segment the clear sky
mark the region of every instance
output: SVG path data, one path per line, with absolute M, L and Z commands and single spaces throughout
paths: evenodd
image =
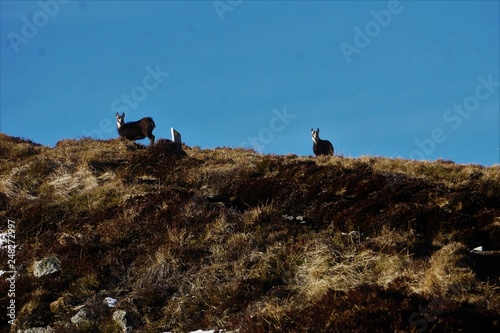
M 366 155 L 433 160 L 441 158 L 463 163 L 500 164 L 499 75 L 499 1 L 248 1 L 232 0 L 210 1 L 5 1 L 1 0 L 1 95 L 0 132 L 52 146 L 60 140 L 88 136 L 106 139 L 117 137 L 114 113 L 125 112 L 127 122 L 152 116 L 157 126 L 154 132 L 157 138 L 170 138 L 170 127 L 177 128 L 187 145 L 208 148 L 221 146 L 253 148 L 261 153 L 312 155 L 311 127 L 320 128 L 320 138 L 331 140 L 337 154 L 352 157 Z

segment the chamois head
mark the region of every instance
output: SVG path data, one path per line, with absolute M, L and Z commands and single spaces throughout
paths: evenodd
M 133 122 L 125 123 L 125 114 L 119 115 L 117 112 L 115 116 L 117 121 L 117 129 L 120 136 L 129 140 L 133 141 L 142 139 L 146 137 L 150 138 L 150 143 L 153 144 L 155 140 L 155 136 L 151 133 L 155 127 L 155 124 L 152 118 L 148 117 L 143 118 L 138 121 Z
M 316 143 L 319 137 L 319 129 L 318 127 L 316 131 L 312 128 L 311 127 L 312 140 Z
M 125 124 L 124 118 L 125 120 L 125 115 L 126 114 L 122 113 L 121 117 L 117 112 L 115 116 L 116 117 L 117 123 L 117 127 L 118 129 L 122 127 L 121 126 Z

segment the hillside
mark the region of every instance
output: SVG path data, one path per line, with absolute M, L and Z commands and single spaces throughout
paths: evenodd
M 184 147 L 185 154 L 177 154 L 171 142 L 164 139 L 149 147 L 118 140 L 64 140 L 52 148 L 0 134 L 0 233 L 15 233 L 15 251 L 0 249 L 3 271 L 10 271 L 6 263 L 15 259 L 17 273 L 13 280 L 1 279 L 1 290 L 15 290 L 15 295 L 0 293 L 0 311 L 4 318 L 13 299 L 15 324 L 4 326 L 8 332 L 48 326 L 57 332 L 187 332 L 201 329 L 255 332 L 500 332 L 500 166 L 458 165 L 448 161 L 426 162 L 369 157 L 353 158 L 261 155 L 245 149 Z M 108 297 L 118 300 L 113 308 L 105 304 Z M 469 253 L 479 245 L 487 252 Z M 40 266 L 51 269 L 43 274 Z

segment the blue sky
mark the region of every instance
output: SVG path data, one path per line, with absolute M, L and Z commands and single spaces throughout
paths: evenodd
M 221 146 L 253 148 L 262 153 L 312 155 L 311 127 L 320 128 L 320 137 L 332 141 L 337 154 L 352 157 L 367 155 L 433 160 L 441 158 L 463 163 L 500 164 L 499 75 L 499 1 L 226 1 L 43 1 L 0 1 L 1 39 L 0 132 L 52 146 L 61 139 L 88 137 L 107 139 L 117 137 L 114 115 L 117 111 L 126 113 L 126 122 L 152 116 L 157 126 L 154 132 L 157 138 L 170 138 L 170 127 L 180 130 L 186 145 L 210 148 Z

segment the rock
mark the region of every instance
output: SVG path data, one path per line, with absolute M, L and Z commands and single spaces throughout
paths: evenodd
M 113 313 L 113 320 L 122 328 L 122 332 L 125 333 L 129 333 L 133 331 L 133 327 L 131 325 L 131 321 L 126 311 L 122 310 L 118 310 Z
M 109 307 L 113 308 L 115 307 L 117 302 L 118 302 L 118 300 L 110 297 L 106 297 L 104 301 L 107 305 Z
M 477 247 L 471 250 L 470 253 L 474 253 L 483 252 L 483 248 L 484 247 L 481 246 Z
M 59 270 L 60 272 L 60 261 L 58 257 L 57 256 L 53 256 L 53 257 L 43 259 L 39 261 L 36 261 L 33 267 L 33 273 L 35 277 L 40 277 L 58 272 Z
M 93 325 L 96 319 L 94 314 L 89 310 L 85 308 L 81 308 L 71 319 L 71 322 L 75 324 L 78 327 L 87 327 L 87 328 Z
M 304 224 L 311 221 L 309 221 L 310 219 L 301 215 L 296 216 L 284 214 L 283 217 L 284 218 L 287 220 L 292 221 L 296 221 L 300 223 L 300 224 Z
M 31 328 L 24 330 L 20 329 L 16 332 L 19 333 L 54 333 L 55 331 L 49 326 L 45 327 L 41 327 Z

